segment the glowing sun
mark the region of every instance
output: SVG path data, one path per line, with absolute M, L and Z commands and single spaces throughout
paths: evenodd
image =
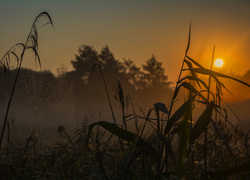
M 215 66 L 218 67 L 222 67 L 224 63 L 222 59 L 216 59 L 214 63 Z

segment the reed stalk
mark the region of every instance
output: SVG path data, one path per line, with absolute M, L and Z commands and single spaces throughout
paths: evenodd
M 45 16 L 47 17 L 49 21 L 44 25 L 49 24 L 51 24 L 53 27 L 53 23 L 52 20 L 50 16 L 47 12 L 42 12 L 36 17 L 34 22 L 33 23 L 29 33 L 25 44 L 20 57 L 20 61 L 18 66 L 17 71 L 12 89 L 8 103 L 5 115 L 4 122 L 1 132 L 0 143 L 0 150 L 2 147 L 2 142 L 6 125 L 11 104 L 14 95 L 15 89 L 16 91 L 16 86 L 18 79 L 19 75 L 23 60 L 24 55 L 27 49 L 32 49 L 35 55 L 35 56 L 38 60 L 40 66 L 41 68 L 41 64 L 38 52 L 37 53 L 38 47 L 38 34 L 36 25 L 37 21 L 40 17 Z

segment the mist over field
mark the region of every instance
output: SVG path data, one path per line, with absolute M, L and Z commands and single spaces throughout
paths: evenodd
M 47 71 L 38 72 L 26 69 L 21 70 L 16 92 L 14 96 L 13 103 L 10 113 L 10 118 L 14 120 L 17 126 L 23 124 L 33 128 L 37 124 L 43 128 L 49 127 L 56 129 L 62 123 L 66 127 L 71 129 L 76 127 L 83 122 L 84 118 L 91 118 L 88 123 L 92 123 L 100 120 L 112 122 L 112 117 L 105 90 L 99 68 L 95 72 L 91 72 L 97 58 L 100 57 L 100 63 L 102 63 L 102 72 L 104 76 L 114 109 L 115 115 L 120 123 L 122 118 L 121 111 L 121 107 L 117 99 L 117 85 L 120 82 L 124 89 L 124 93 L 126 97 L 127 105 L 131 106 L 138 111 L 142 108 L 145 110 L 152 108 L 154 103 L 163 100 L 168 104 L 173 93 L 172 87 L 169 86 L 173 83 L 167 81 L 167 77 L 163 68 L 161 67 L 162 63 L 157 61 L 153 55 L 142 68 L 143 70 L 136 66 L 132 60 L 125 60 L 121 62 L 115 59 L 108 47 L 104 47 L 100 55 L 88 46 L 83 46 L 78 55 L 76 55 L 76 60 L 71 60 L 75 70 L 70 72 L 62 71 L 60 68 L 58 77 Z M 2 87 L 1 94 L 2 118 L 5 111 L 16 71 L 9 71 L 7 76 L 3 76 L 1 83 Z M 133 113 L 132 107 L 127 107 L 126 112 Z M 97 53 L 93 57 L 93 53 Z
M 103 48 L 100 54 L 91 47 L 87 46 L 82 46 L 71 62 L 74 70 L 70 72 L 66 71 L 63 66 L 58 68 L 58 74 L 56 75 L 49 71 L 36 71 L 28 69 L 21 69 L 21 70 L 9 117 L 14 123 L 17 136 L 19 141 L 24 141 L 37 126 L 45 137 L 53 137 L 54 141 L 57 139 L 57 129 L 60 124 L 64 125 L 66 129 L 72 133 L 83 124 L 86 117 L 89 124 L 100 121 L 113 121 L 100 70 L 98 69 L 93 70 L 96 59 L 100 58 L 102 65 L 102 70 L 108 89 L 116 118 L 118 123 L 122 123 L 122 115 L 121 106 L 117 98 L 117 86 L 119 81 L 122 85 L 128 106 L 126 110 L 127 114 L 133 114 L 135 109 L 138 113 L 146 111 L 153 107 L 155 103 L 160 102 L 165 103 L 168 108 L 174 93 L 174 87 L 173 82 L 168 81 L 167 74 L 162 67 L 162 63 L 153 56 L 141 67 L 137 67 L 135 63 L 129 59 L 122 61 L 117 60 L 107 46 Z M 248 112 L 250 104 L 250 100 L 248 88 L 228 80 L 223 82 L 233 94 L 228 93 L 224 88 L 225 100 L 233 111 L 233 113 L 226 106 L 231 122 L 239 125 L 248 132 L 250 123 Z M 16 70 L 12 70 L 6 74 L 2 68 L 1 87 L 5 87 L 0 90 L 1 98 L 1 119 L 3 119 L 6 111 L 7 104 L 14 78 L 16 74 Z M 181 95 L 175 102 L 175 109 L 185 101 L 186 95 L 186 91 L 182 90 Z M 249 71 L 242 76 L 232 75 L 249 83 Z M 197 112 L 194 116 L 196 120 L 203 109 L 198 108 Z M 134 123 L 129 123 L 130 130 L 135 130 Z M 236 91 L 239 87 L 242 92 Z M 237 96 L 237 100 L 232 99 Z M 243 97 L 241 92 L 244 93 Z

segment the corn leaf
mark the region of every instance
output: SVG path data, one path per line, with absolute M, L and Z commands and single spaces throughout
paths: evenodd
M 167 125 L 165 129 L 165 134 L 168 134 L 169 132 L 177 121 L 182 117 L 183 117 L 184 114 L 193 101 L 195 100 L 196 96 L 200 94 L 202 92 L 198 92 L 187 101 L 183 104 L 182 105 L 172 116 L 167 123 Z
M 181 87 L 183 87 L 192 92 L 195 94 L 199 95 L 203 100 L 207 101 L 205 97 L 189 83 L 185 82 L 182 82 L 175 90 L 173 97 L 174 100 L 177 96 Z
M 185 59 L 184 58 L 184 62 L 188 65 L 187 66 L 192 69 L 193 68 L 192 63 L 188 61 Z M 191 71 L 192 76 L 190 77 L 194 77 L 197 78 L 196 73 Z M 200 88 L 201 88 L 199 81 L 196 79 L 196 81 Z
M 207 125 L 208 126 L 212 116 L 212 112 L 214 107 L 214 102 L 212 101 L 207 107 L 206 109 L 201 115 L 195 124 L 192 130 L 192 142 L 196 140 L 196 139 L 200 137 L 200 135 L 207 129 Z
M 98 125 L 102 126 L 102 127 L 118 137 L 122 139 L 132 143 L 136 143 L 143 151 L 149 154 L 156 156 L 158 155 L 158 153 L 149 143 L 139 136 L 138 135 L 121 128 L 122 127 L 118 127 L 116 124 L 103 121 L 99 121 L 99 122 L 94 123 L 90 125 L 89 126 L 89 130 L 87 138 L 87 142 L 88 142 L 92 131 L 95 126 Z
M 163 103 L 157 102 L 159 103 L 154 104 L 155 109 L 156 109 L 167 114 L 169 114 L 169 112 L 165 104 Z
M 193 80 L 198 82 L 202 84 L 207 90 L 209 89 L 206 83 L 202 80 L 196 76 L 186 76 L 184 77 L 177 82 L 177 83 L 181 83 L 183 81 L 187 79 L 189 80 Z
M 180 86 L 184 87 L 185 88 L 195 94 L 199 93 L 197 92 L 199 91 L 195 89 L 190 83 L 184 82 L 183 83 L 182 82 Z M 207 99 L 201 94 L 198 95 L 204 100 L 207 101 Z
M 194 68 L 192 69 L 185 69 L 183 70 L 188 70 L 193 71 L 197 73 L 203 74 L 205 75 L 209 75 L 216 78 L 217 77 L 221 77 L 231 79 L 247 86 L 250 87 L 250 84 L 247 83 L 238 79 L 224 74 L 217 72 L 215 72 L 215 71 L 203 68 L 204 69 L 198 68 Z
M 188 61 L 189 60 L 190 61 L 198 67 L 203 69 L 205 68 L 196 61 L 188 56 L 187 57 L 188 60 L 185 60 Z
M 214 79 L 217 83 L 218 87 L 216 88 L 219 88 L 219 92 L 222 93 L 221 87 L 222 87 L 228 91 L 231 95 L 233 95 L 225 86 L 223 83 L 221 83 L 217 77 L 213 77 Z

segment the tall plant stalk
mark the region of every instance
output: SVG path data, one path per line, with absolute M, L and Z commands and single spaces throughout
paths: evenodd
M 204 142 L 204 167 L 206 179 L 208 179 L 207 164 L 207 127 L 205 131 Z M 211 75 L 209 75 L 208 89 L 207 98 L 208 103 L 210 99 L 209 99 L 211 84 Z M 211 63 L 210 70 L 212 71 L 214 61 L 215 47 L 214 45 L 213 49 Z
M 181 70 L 180 70 L 176 85 L 175 87 L 175 91 L 174 92 L 176 91 L 179 83 L 178 83 L 181 77 L 183 69 L 185 62 L 186 61 L 184 61 L 187 56 L 188 51 L 190 46 L 191 34 L 191 23 L 190 21 L 189 33 L 188 42 L 184 58 L 182 62 Z M 175 98 L 172 98 L 171 105 L 170 103 L 169 113 L 167 121 L 167 124 L 170 118 L 174 102 Z
M 109 94 L 106 83 L 102 70 L 98 62 L 97 61 L 97 65 L 96 65 L 100 71 L 102 79 L 104 84 L 105 90 L 108 100 L 108 101 L 110 108 L 112 116 L 114 123 L 116 123 L 116 119 L 115 118 L 114 113 L 111 102 Z
M 179 73 L 179 74 L 175 88 L 174 93 L 175 94 L 177 90 L 179 83 L 178 83 L 181 77 L 183 69 L 187 55 L 190 45 L 191 35 L 191 22 L 190 20 L 189 33 L 189 34 L 187 46 L 185 53 L 185 55 L 182 62 L 181 69 Z M 172 110 L 175 98 L 173 97 L 170 104 L 168 116 L 167 120 L 167 124 L 164 130 L 164 136 L 168 135 L 166 134 L 166 130 L 168 126 L 167 126 L 169 122 L 171 115 Z M 168 164 L 167 160 L 168 162 L 167 149 L 166 151 L 166 156 L 164 160 L 165 162 L 162 163 L 162 168 L 161 166 L 160 170 L 161 172 L 164 168 L 164 165 L 166 165 L 166 170 L 168 173 Z M 160 153 L 162 153 L 165 146 L 165 150 L 167 148 L 167 144 L 166 144 L 162 146 L 161 145 Z
M 49 24 L 51 24 L 53 27 L 53 23 L 52 20 L 50 16 L 47 12 L 42 12 L 36 17 L 34 22 L 33 23 L 30 31 L 25 44 L 24 45 L 22 52 L 19 59 L 20 59 L 19 65 L 18 66 L 17 71 L 14 82 L 13 86 L 8 103 L 5 115 L 4 122 L 1 133 L 0 142 L 0 150 L 2 147 L 2 142 L 6 125 L 7 119 L 8 119 L 8 115 L 12 101 L 16 87 L 17 82 L 22 64 L 23 58 L 26 51 L 26 50 L 30 49 L 34 52 L 35 56 L 35 59 L 37 59 L 39 63 L 39 64 L 41 68 L 41 64 L 38 52 L 38 33 L 37 29 L 36 24 L 39 18 L 40 18 L 43 16 L 47 17 L 48 18 L 48 22 L 44 25 Z
M 7 109 L 5 115 L 4 122 L 1 133 L 0 146 L 0 150 L 2 147 L 2 142 L 5 128 L 7 121 L 9 111 L 12 100 L 15 90 L 17 81 L 21 67 L 22 62 L 24 54 L 26 48 L 25 48 L 27 45 L 27 41 L 26 44 L 21 55 L 20 60 L 20 61 L 17 72 L 14 83 L 11 94 L 10 93 L 10 98 L 8 102 Z

